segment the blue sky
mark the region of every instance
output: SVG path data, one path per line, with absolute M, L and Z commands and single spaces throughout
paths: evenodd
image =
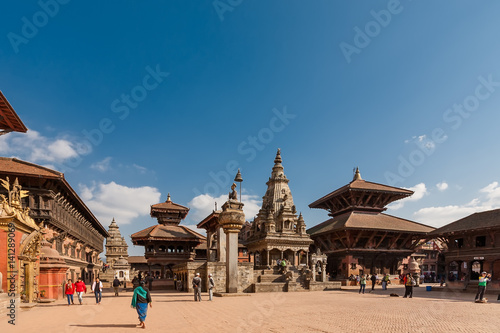
M 499 162 L 500 49 L 498 41 L 500 3 L 495 1 L 407 1 L 172 1 L 124 1 L 88 2 L 44 0 L 9 3 L 0 14 L 0 88 L 30 130 L 27 134 L 10 134 L 0 138 L 0 155 L 19 158 L 60 170 L 106 227 L 114 215 L 125 237 L 155 223 L 148 215 L 150 205 L 165 200 L 169 191 L 174 201 L 192 208 L 185 224 L 194 225 L 213 208 L 214 200 L 221 206 L 229 189 L 234 167 L 241 167 L 248 220 L 258 210 L 277 148 L 281 148 L 284 165 L 296 205 L 310 228 L 328 218 L 326 212 L 308 209 L 307 204 L 352 180 L 352 168 L 359 166 L 363 179 L 417 190 L 413 198 L 392 206 L 388 213 L 438 227 L 473 212 L 500 207 Z M 142 248 L 131 248 L 130 254 L 142 254 Z

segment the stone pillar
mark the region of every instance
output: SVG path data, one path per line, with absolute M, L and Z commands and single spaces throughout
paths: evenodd
M 270 251 L 266 250 L 266 265 L 269 266 L 269 252 Z
M 220 225 L 217 229 L 217 261 L 220 262 L 225 262 L 226 260 L 226 238 L 223 229 Z
M 226 234 L 226 293 L 238 293 L 238 234 L 245 222 L 245 216 L 242 209 L 243 203 L 233 199 L 230 199 L 222 205 L 222 211 L 219 216 L 219 223 Z
M 326 282 L 326 265 L 322 262 L 321 261 L 322 272 L 321 270 L 322 278 L 322 282 Z
M 283 252 L 281 249 L 280 254 L 281 258 L 280 256 L 281 260 L 283 260 Z
M 315 282 L 316 280 L 316 265 L 314 261 L 312 261 L 312 281 Z
M 211 255 L 212 249 L 211 251 L 212 243 L 212 233 L 211 231 L 207 231 L 207 238 L 206 236 L 207 242 L 207 262 L 211 262 Z

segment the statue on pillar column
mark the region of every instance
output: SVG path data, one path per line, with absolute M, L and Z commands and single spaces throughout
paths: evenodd
M 238 293 L 238 235 L 245 221 L 245 216 L 242 209 L 243 203 L 237 201 L 236 184 L 231 185 L 232 192 L 229 195 L 229 200 L 222 205 L 222 211 L 219 216 L 219 223 L 222 227 L 226 236 L 226 293 Z

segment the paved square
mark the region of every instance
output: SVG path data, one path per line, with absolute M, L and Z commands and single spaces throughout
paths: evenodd
M 213 302 L 208 302 L 206 293 L 202 295 L 203 302 L 194 302 L 191 294 L 171 292 L 152 292 L 153 306 L 148 312 L 146 331 L 155 332 L 334 332 L 468 332 L 499 332 L 500 322 L 500 302 L 496 301 L 496 295 L 488 295 L 491 301 L 486 304 L 477 304 L 473 303 L 474 293 L 428 292 L 423 287 L 415 288 L 415 295 L 411 300 L 400 297 L 389 297 L 389 293 L 394 292 L 403 295 L 403 287 L 397 286 L 383 292 L 379 287 L 372 293 L 359 294 L 354 286 L 342 291 L 252 294 L 248 297 L 231 297 L 215 298 Z M 106 292 L 101 305 L 95 305 L 93 297 L 88 293 L 84 299 L 85 304 L 81 306 L 77 305 L 67 306 L 65 301 L 61 300 L 51 304 L 41 305 L 18 314 L 18 325 L 11 327 L 4 317 L 0 325 L 0 332 L 125 332 L 144 331 L 134 326 L 138 322 L 136 311 L 130 307 L 131 292 L 121 293 L 119 297 L 114 297 L 111 292 Z

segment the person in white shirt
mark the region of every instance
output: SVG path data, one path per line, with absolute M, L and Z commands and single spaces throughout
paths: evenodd
M 100 278 L 96 278 L 92 285 L 92 290 L 94 293 L 96 300 L 96 304 L 100 305 L 101 304 L 102 294 L 102 286 L 103 288 L 102 282 L 98 279 Z

